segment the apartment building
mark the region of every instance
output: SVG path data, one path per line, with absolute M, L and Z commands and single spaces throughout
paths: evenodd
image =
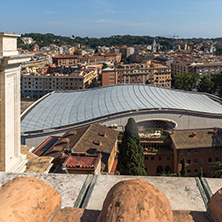
M 102 86 L 114 85 L 119 84 L 145 84 L 149 82 L 151 84 L 158 86 L 170 88 L 171 86 L 171 69 L 170 67 L 159 64 L 151 63 L 147 63 L 149 64 L 132 64 L 122 65 L 116 69 L 112 68 L 108 68 L 103 70 L 102 73 Z
M 174 153 L 172 147 L 172 143 L 170 138 L 164 139 L 160 137 L 161 138 L 154 138 L 146 139 L 142 138 L 141 141 L 141 145 L 143 146 L 144 150 L 144 163 L 146 171 L 148 176 L 154 176 L 159 175 L 163 173 L 172 173 L 174 169 Z
M 220 73 L 222 70 L 222 62 L 217 62 L 199 63 L 192 62 L 180 60 L 176 60 L 171 64 L 172 76 L 174 76 L 177 74 L 181 74 L 185 72 L 192 73 L 198 73 L 201 75 L 199 76 L 210 75 L 217 73 Z
M 211 75 L 213 74 L 222 72 L 222 62 L 217 62 L 219 63 L 195 63 L 190 65 L 191 68 L 193 73 L 199 73 L 201 77 L 202 76 L 207 75 Z
M 205 176 L 210 177 L 212 176 L 212 164 L 215 162 L 222 161 L 222 131 L 219 128 L 209 129 L 185 130 L 180 130 L 172 131 L 170 136 L 172 140 L 172 145 L 174 152 L 174 172 L 178 174 L 181 169 L 181 164 L 184 157 L 186 159 L 187 175 L 194 177 L 200 175 L 200 171 L 202 167 Z
M 212 167 L 213 163 L 220 161 L 222 161 L 222 133 L 221 129 L 216 128 L 210 129 L 181 130 L 174 130 L 170 132 L 170 137 L 166 138 L 162 137 L 157 138 L 141 139 L 141 144 L 144 148 L 144 163 L 147 173 L 147 175 L 152 176 L 160 175 L 163 173 L 173 173 L 177 174 L 181 172 L 183 158 L 185 158 L 187 171 L 188 176 L 195 177 L 199 176 L 202 168 L 205 177 L 212 177 L 213 170 Z
M 101 63 L 105 62 L 114 61 L 120 62 L 121 60 L 121 53 L 115 54 L 107 53 L 109 54 L 91 56 L 87 56 L 69 55 L 58 55 L 53 57 L 53 63 L 59 66 L 69 66 L 74 65 L 78 63 Z
M 63 74 L 57 73 L 41 75 L 33 73 L 29 74 L 22 74 L 21 79 L 21 94 L 24 96 L 29 96 L 33 97 L 38 96 L 42 96 L 50 92 L 55 91 L 62 90 L 60 91 L 67 90 L 79 90 L 87 88 L 91 86 L 95 83 L 96 83 L 98 76 L 98 69 L 96 68 L 87 68 L 83 70 L 76 70 L 73 72 L 69 74 Z
M 120 53 L 122 53 L 122 58 L 126 59 L 127 58 L 134 53 L 135 49 L 132 47 L 131 47 L 124 46 L 120 47 Z
M 176 60 L 171 64 L 171 68 L 172 76 L 175 76 L 177 74 L 181 74 L 185 72 L 191 72 L 190 67 L 189 68 L 190 63 L 186 61 L 180 60 Z

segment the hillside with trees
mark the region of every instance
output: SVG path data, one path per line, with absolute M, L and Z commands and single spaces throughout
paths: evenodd
M 128 46 L 139 45 L 148 45 L 153 43 L 154 37 L 146 36 L 136 36 L 126 35 L 120 36 L 122 35 L 116 35 L 108 37 L 97 38 L 81 37 L 78 36 L 70 38 L 71 37 L 58 36 L 53 34 L 47 33 L 49 34 L 31 33 L 27 33 L 22 35 L 21 37 L 32 37 L 36 44 L 37 44 L 41 47 L 44 46 L 48 46 L 51 44 L 55 44 L 59 46 L 66 44 L 69 45 L 73 45 L 77 43 L 88 46 L 92 48 L 96 48 L 98 46 L 108 46 L 106 47 L 115 46 L 120 46 L 124 45 Z M 156 37 L 157 41 L 163 46 L 163 49 L 167 49 L 172 48 L 173 40 L 172 38 Z M 18 47 L 22 48 L 25 47 L 20 37 L 18 40 Z

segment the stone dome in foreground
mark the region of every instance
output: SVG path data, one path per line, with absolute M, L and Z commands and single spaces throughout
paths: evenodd
M 216 219 L 216 221 L 221 222 L 222 222 L 222 188 L 220 189 L 212 196 L 207 205 L 208 205 L 208 211 L 210 211 L 211 216 L 215 218 L 213 219 Z
M 33 177 L 18 177 L 5 183 L 0 189 L 0 221 L 14 222 L 17 221 L 47 221 L 54 212 L 60 207 L 61 203 L 61 196 L 50 186 L 41 180 Z
M 159 190 L 151 184 L 140 179 L 134 180 L 128 180 L 120 182 L 115 185 L 111 189 L 108 193 L 106 198 L 103 204 L 102 210 L 96 222 L 127 222 L 131 221 L 138 222 L 173 222 L 173 214 L 171 208 L 170 203 L 166 196 Z

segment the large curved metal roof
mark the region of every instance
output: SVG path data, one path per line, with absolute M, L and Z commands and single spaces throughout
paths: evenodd
M 21 127 L 22 132 L 36 131 L 46 129 L 56 128 L 88 121 L 98 118 L 119 113 L 136 110 L 165 109 L 183 110 L 222 115 L 222 106 L 212 100 L 206 95 L 198 93 L 186 92 L 147 85 L 116 85 L 107 87 L 81 91 L 67 92 L 57 92 L 45 98 L 32 109 L 22 120 Z

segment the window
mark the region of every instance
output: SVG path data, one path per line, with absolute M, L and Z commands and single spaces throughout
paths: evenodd
M 197 174 L 198 174 L 198 169 L 194 169 L 194 173 Z
M 191 174 L 191 170 L 189 168 L 187 171 L 187 174 Z
M 204 153 L 205 153 L 205 149 L 202 149 L 201 152 Z
M 205 164 L 205 159 L 203 157 L 201 160 L 201 164 Z
M 187 164 L 191 164 L 191 159 L 188 159 L 187 162 Z
M 215 162 L 218 162 L 219 160 L 219 158 L 217 156 L 215 159 Z
M 148 156 L 145 156 L 145 160 L 148 160 Z
M 184 153 L 184 151 L 182 149 L 180 152 L 180 155 L 183 155 Z
M 170 157 L 166 157 L 166 160 L 169 161 L 170 161 Z
M 212 148 L 209 148 L 209 152 L 212 152 Z
M 194 159 L 194 163 L 197 164 L 198 164 L 198 159 Z
M 188 149 L 187 152 L 187 154 L 191 154 L 191 149 Z
M 158 160 L 161 161 L 162 161 L 162 157 L 158 157 Z
M 151 156 L 151 160 L 154 160 L 156 158 L 152 157 Z
M 196 150 L 195 148 L 194 153 L 197 154 L 198 152 L 197 148 Z
M 218 148 L 215 148 L 215 152 L 218 152 Z
M 208 162 L 211 163 L 212 162 L 212 158 L 208 158 Z

